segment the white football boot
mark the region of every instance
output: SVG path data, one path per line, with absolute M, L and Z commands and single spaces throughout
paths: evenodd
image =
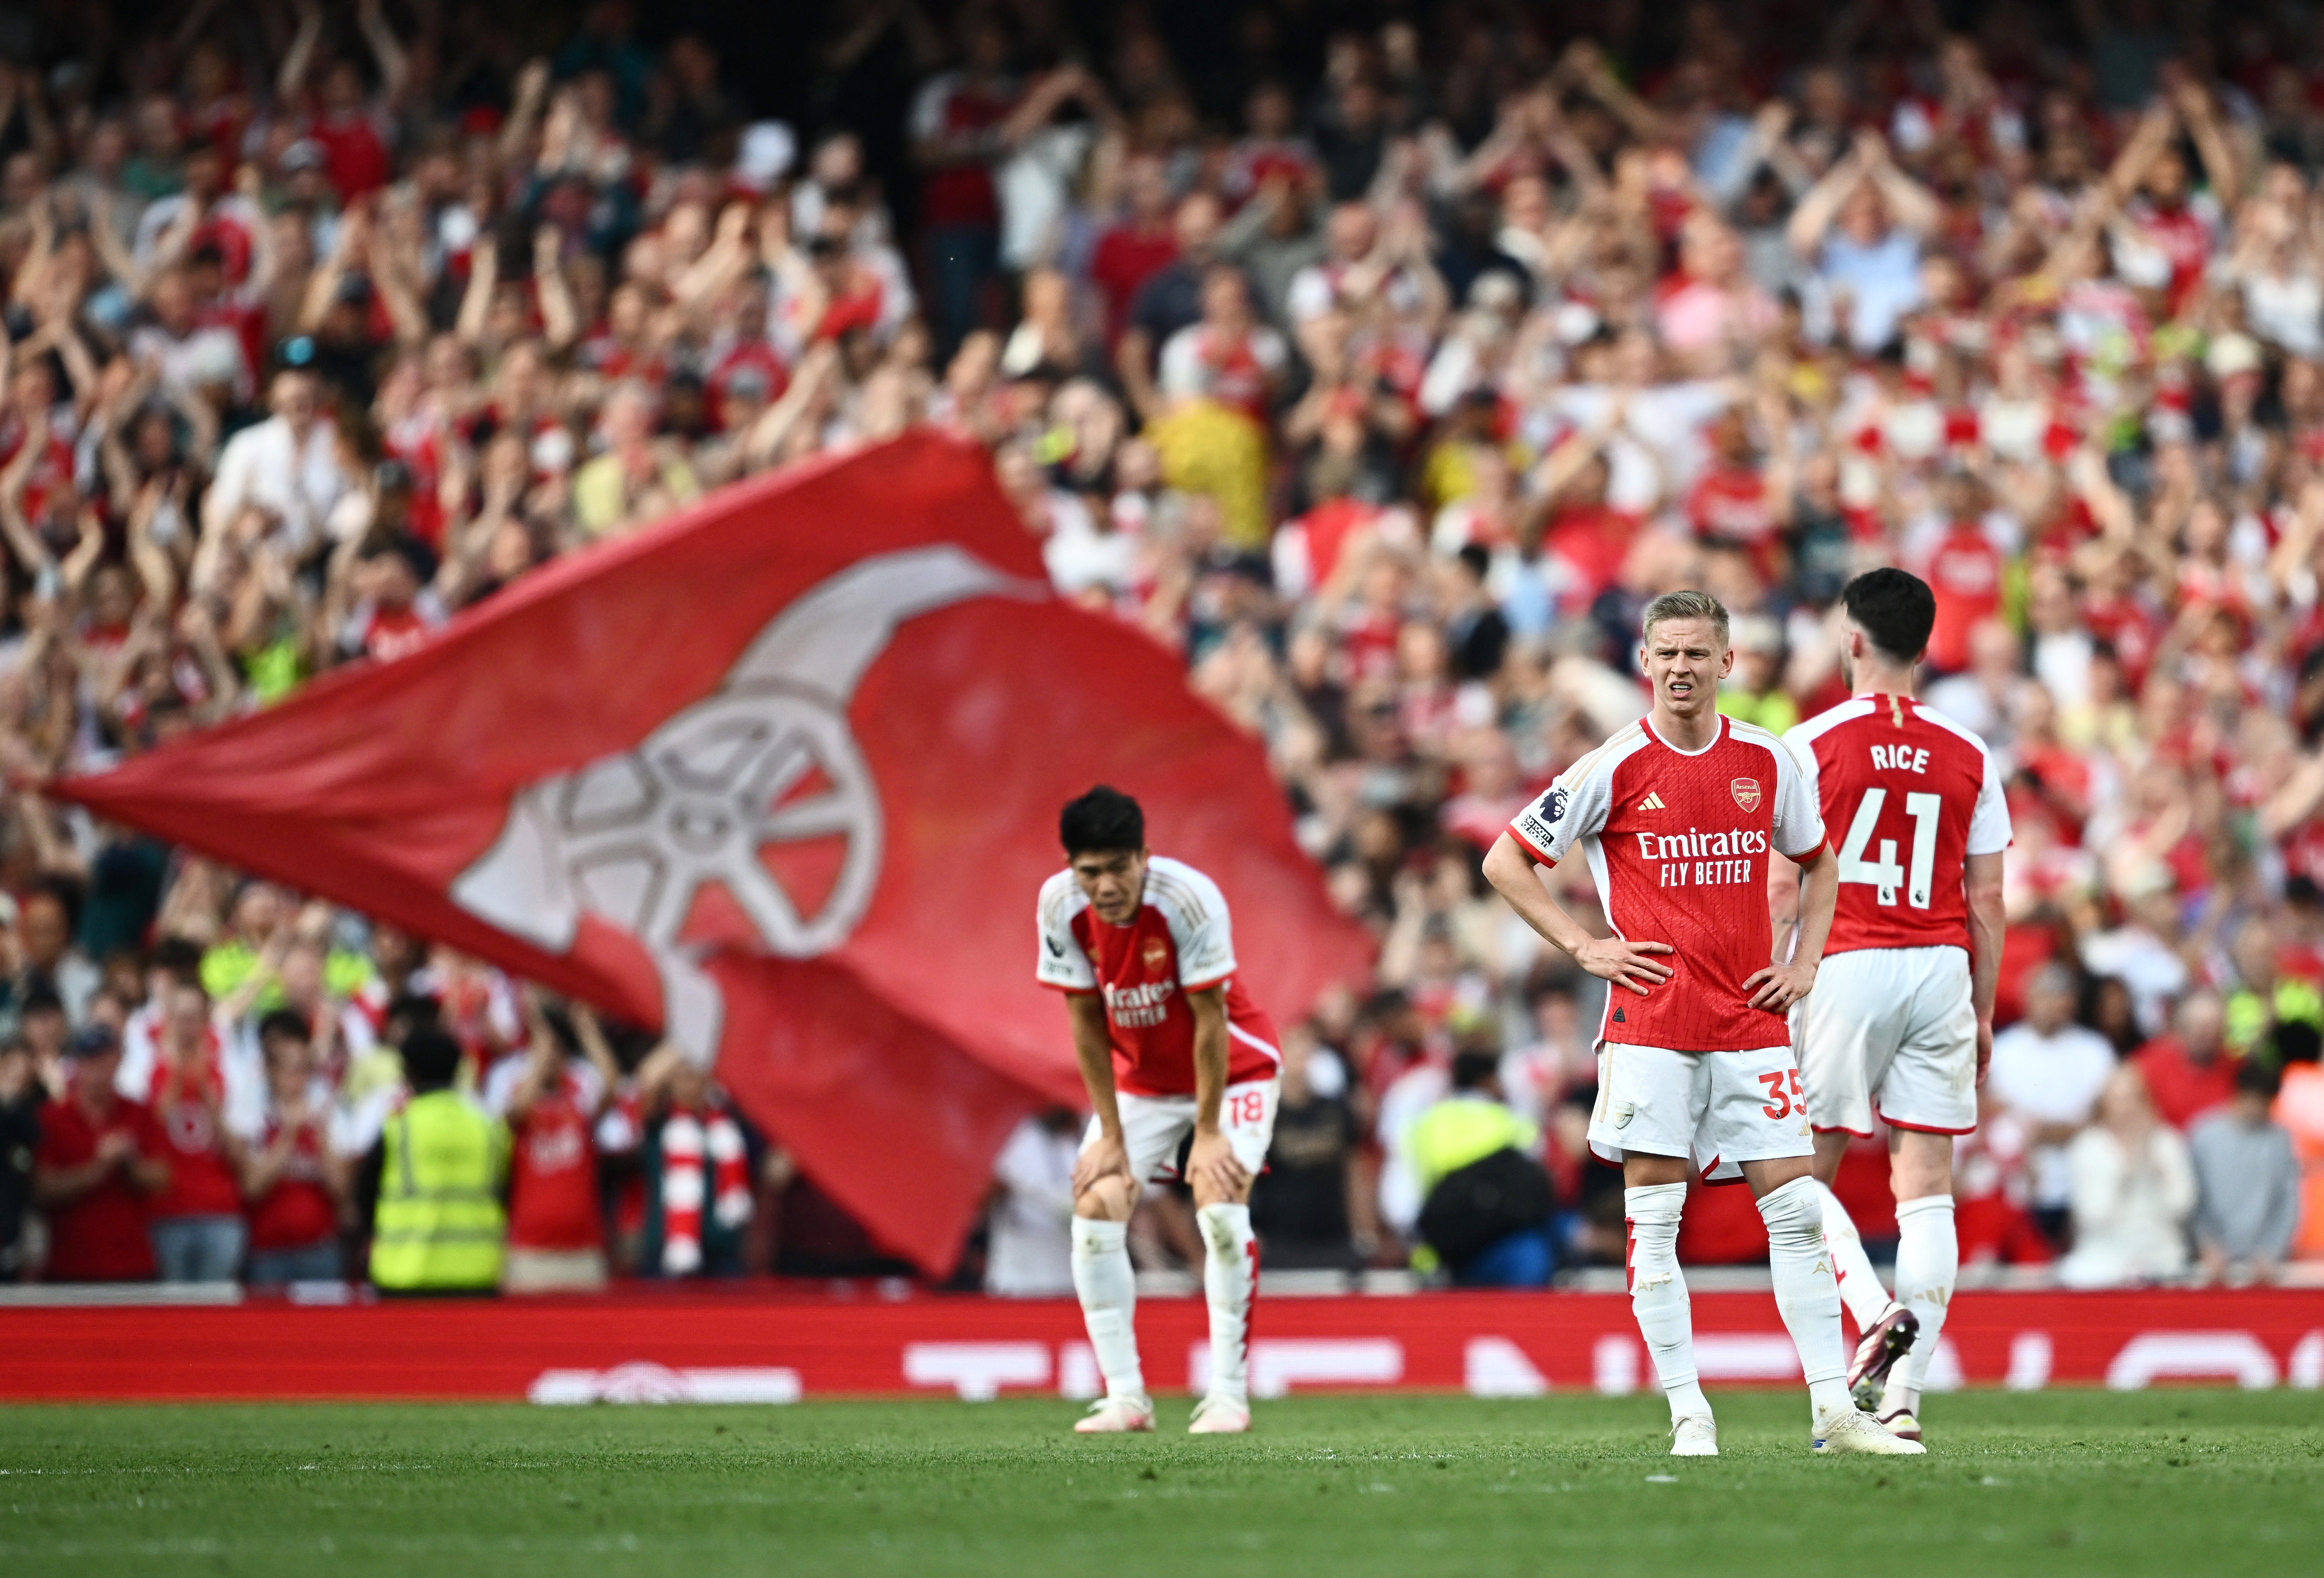
M 1900 1439 L 1917 1443 L 1922 1440 L 1922 1430 L 1914 1410 L 1901 1407 L 1885 1412 L 1879 1416 L 1879 1423 L 1892 1434 Z
M 1188 1434 L 1246 1434 L 1250 1428 L 1250 1415 L 1247 1405 L 1225 1398 L 1207 1396 L 1196 1407 L 1188 1429 Z
M 1715 1457 L 1719 1455 L 1715 1420 L 1709 1415 L 1691 1415 L 1681 1417 L 1674 1423 L 1671 1433 L 1674 1442 L 1669 1454 L 1675 1457 Z
M 1821 1417 L 1815 1424 L 1812 1451 L 1821 1453 L 1858 1453 L 1881 1455 L 1922 1455 L 1926 1451 L 1919 1442 L 1903 1439 L 1892 1434 L 1869 1415 L 1851 1407 Z
M 1121 1398 L 1108 1397 L 1092 1404 L 1085 1417 L 1074 1425 L 1075 1433 L 1086 1434 L 1125 1433 L 1151 1433 L 1155 1427 L 1151 1400 L 1143 1398 Z

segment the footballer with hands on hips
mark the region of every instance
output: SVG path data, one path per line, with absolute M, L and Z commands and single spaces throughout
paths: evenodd
M 1794 727 L 1785 736 L 1838 842 L 1838 903 L 1815 994 L 1793 1010 L 1803 1082 L 1815 1121 L 1815 1175 L 1840 1295 L 1861 1335 L 1848 1377 L 1858 1401 L 1894 1434 L 1918 1441 L 1920 1394 L 1953 1290 L 1959 1259 L 1950 1173 L 1954 1138 L 1976 1129 L 1978 1091 L 1990 1051 L 2003 926 L 2003 858 L 2013 832 L 1994 756 L 1974 733 L 1914 698 L 1914 678 L 1936 618 L 1932 591 L 1902 569 L 1879 568 L 1855 578 L 1843 590 L 1840 661 L 1851 699 Z M 1870 1136 L 1876 1117 L 1886 1125 L 1899 1232 L 1893 1298 L 1870 1266 L 1851 1218 L 1830 1189 L 1851 1136 Z
M 1148 852 L 1141 807 L 1125 793 L 1100 785 L 1065 806 L 1059 823 L 1068 866 L 1044 883 L 1038 900 L 1039 982 L 1065 993 L 1077 1058 L 1093 1113 L 1073 1177 L 1072 1276 L 1106 1392 L 1075 1426 L 1080 1433 L 1144 1432 L 1155 1427 L 1134 1334 L 1135 1278 L 1126 1242 L 1128 1222 L 1145 1185 L 1180 1177 L 1192 1186 L 1203 1241 L 1212 1361 L 1210 1385 L 1189 1426 L 1191 1434 L 1237 1434 L 1250 1429 L 1247 1338 L 1259 1259 L 1248 1205 L 1252 1181 L 1264 1166 L 1279 1098 L 1280 1054 L 1275 1028 L 1240 985 L 1226 904 L 1215 883 L 1188 865 Z
M 1587 1137 L 1595 1154 L 1623 1167 L 1632 1307 L 1672 1410 L 1673 1456 L 1717 1456 L 1715 1421 L 1698 1380 L 1687 1292 L 1674 1246 L 1689 1180 L 1727 1181 L 1738 1173 L 1752 1190 L 1768 1232 L 1775 1295 L 1809 1385 L 1814 1451 L 1914 1455 L 1923 1448 L 1892 1435 L 1852 1403 L 1820 1194 L 1809 1166 L 1814 1145 L 1785 1014 L 1813 990 L 1835 903 L 1837 872 L 1814 794 L 1788 749 L 1773 734 L 1716 712 L 1716 687 L 1735 663 L 1726 609 L 1705 592 L 1679 590 L 1655 598 L 1644 612 L 1638 662 L 1653 690 L 1650 712 L 1571 765 L 1500 836 L 1483 863 L 1487 877 L 1533 929 L 1609 985 L 1599 1040 L 1599 1089 Z M 1613 937 L 1598 938 L 1560 906 L 1539 873 L 1578 850 L 1591 872 Z M 1798 943 L 1789 960 L 1774 964 L 1766 866 L 1778 854 L 1802 868 Z

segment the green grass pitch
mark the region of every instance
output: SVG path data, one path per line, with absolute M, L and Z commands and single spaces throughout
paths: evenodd
M 2297 1392 L 1970 1393 L 1932 1399 L 1932 1455 L 1915 1461 L 1813 1458 L 1800 1392 L 1720 1392 L 1721 1460 L 1668 1460 L 1658 1398 L 1305 1398 L 1261 1405 L 1251 1437 L 1187 1438 L 1185 1399 L 1166 1399 L 1156 1436 L 1082 1439 L 1067 1433 L 1078 1409 L 1057 1401 L 825 1403 L 785 1407 L 365 1406 L 0 1407 L 0 1574 L 263 1573 L 812 1575 L 1080 1574 L 1277 1578 L 1579 1573 L 1593 1578 L 1779 1574 L 2281 1574 L 2324 1573 L 2324 1396 Z

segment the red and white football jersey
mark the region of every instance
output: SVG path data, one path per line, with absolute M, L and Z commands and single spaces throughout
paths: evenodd
M 2013 836 L 2005 793 L 1993 755 L 1975 733 L 1908 697 L 1858 697 L 1797 725 L 1784 736 L 1818 797 L 1822 814 L 1838 842 L 1840 896 L 1826 954 L 1859 949 L 1969 945 L 1963 875 L 1966 855 L 2000 853 Z
M 1793 755 L 1771 733 L 1722 716 L 1715 741 L 1692 754 L 1664 743 L 1646 719 L 1629 725 L 1574 763 L 1509 825 L 1513 835 L 1544 864 L 1554 864 L 1580 844 L 1614 931 L 1626 940 L 1664 942 L 1674 951 L 1655 958 L 1674 973 L 1642 998 L 1624 988 L 1611 990 L 1600 1035 L 1603 1040 L 1683 1051 L 1741 1051 L 1790 1044 L 1785 1016 L 1750 1006 L 1746 981 L 1770 963 L 1773 944 L 1766 894 L 1768 853 L 1803 859 L 1822 846 L 1825 834 L 1814 796 Z
M 1093 911 L 1068 868 L 1044 883 L 1038 906 L 1041 951 L 1036 975 L 1041 983 L 1069 993 L 1103 996 L 1117 1092 L 1144 1096 L 1183 1096 L 1194 1094 L 1194 1016 L 1185 994 L 1223 984 L 1229 1038 L 1229 1084 L 1277 1078 L 1281 1063 L 1277 1031 L 1238 980 L 1228 910 L 1222 892 L 1209 878 L 1182 863 L 1157 855 L 1149 859 L 1140 909 L 1129 926 L 1110 926 Z

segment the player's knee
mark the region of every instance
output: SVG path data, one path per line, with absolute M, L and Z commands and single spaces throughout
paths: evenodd
M 1116 1222 L 1126 1221 L 1131 1213 L 1133 1202 L 1126 1184 L 1119 1177 L 1109 1177 L 1096 1181 L 1075 1196 L 1074 1214 L 1084 1218 Z
M 1237 1207 L 1237 1203 L 1230 1201 L 1213 1201 L 1198 1205 L 1197 1221 L 1202 1236 L 1212 1254 L 1230 1258 L 1238 1258 L 1243 1253 L 1242 1241 L 1248 1224 L 1248 1214 Z
M 1767 1187 L 1758 1201 L 1758 1207 L 1771 1238 L 1792 1236 L 1821 1240 L 1824 1229 L 1821 1194 L 1803 1166 L 1791 1178 Z

